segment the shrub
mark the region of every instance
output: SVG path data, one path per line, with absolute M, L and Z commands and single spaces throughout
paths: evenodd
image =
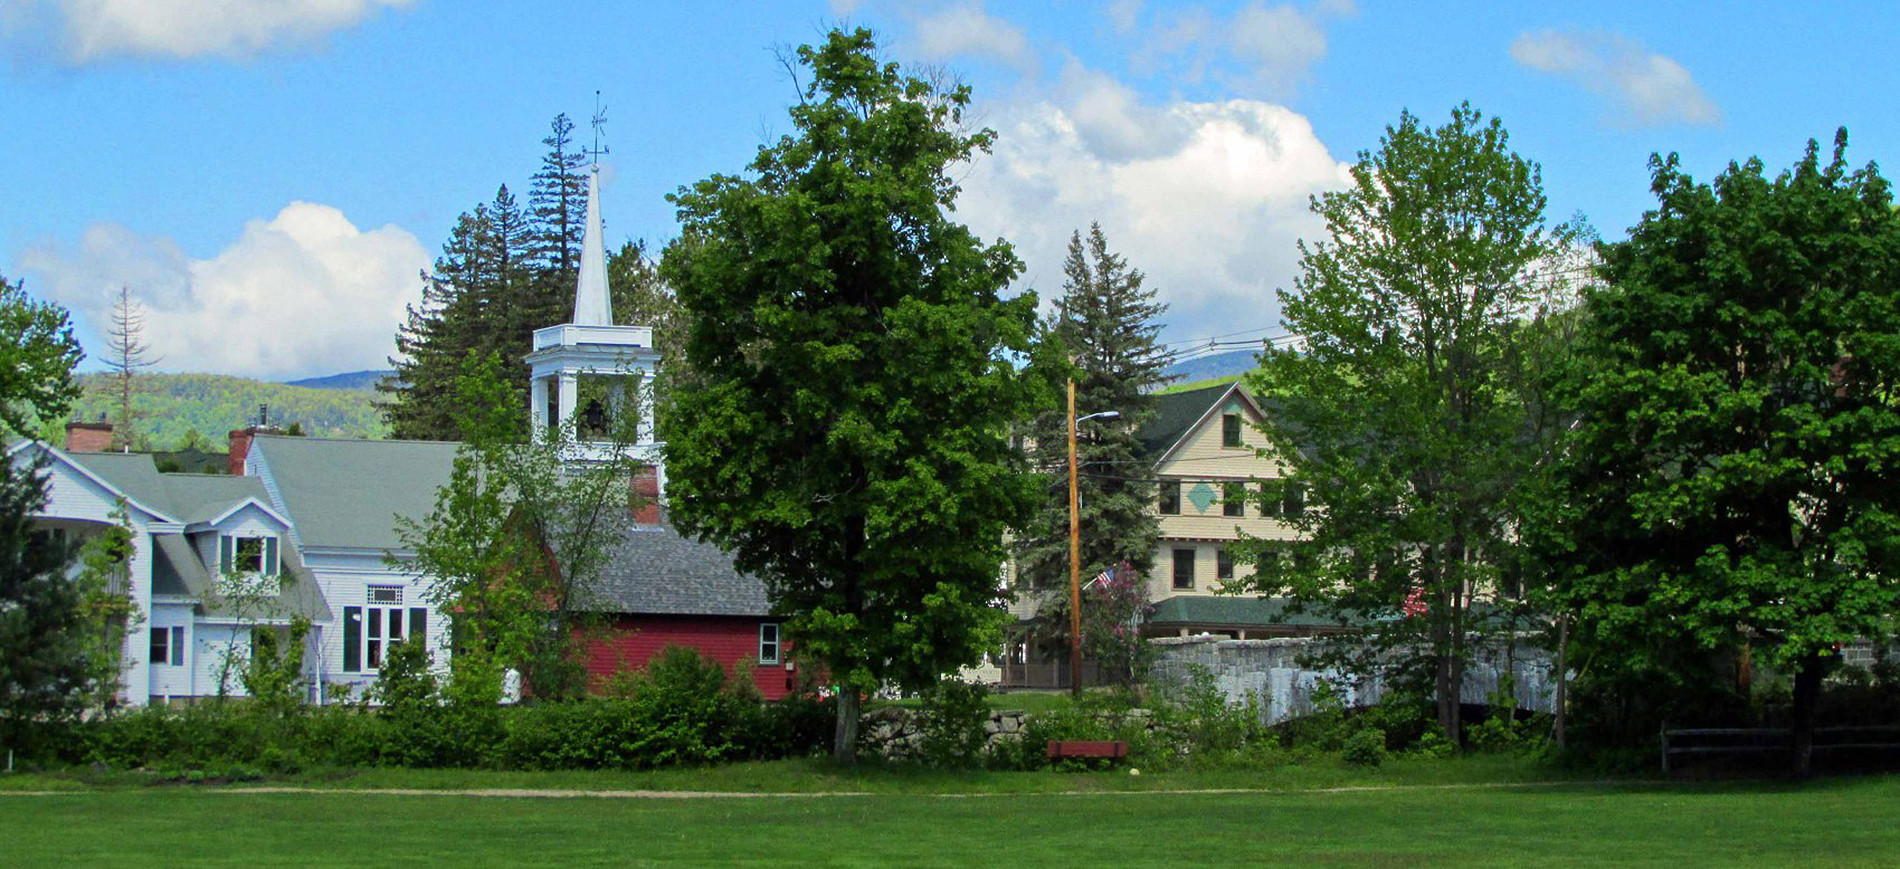
M 1342 760 L 1351 765 L 1367 767 L 1379 767 L 1386 758 L 1385 732 L 1373 727 L 1366 727 L 1355 732 L 1345 740 L 1341 753 Z
M 990 717 L 985 686 L 944 678 L 923 693 L 920 711 L 919 758 L 934 767 L 974 767 L 983 759 L 988 739 L 986 725 Z

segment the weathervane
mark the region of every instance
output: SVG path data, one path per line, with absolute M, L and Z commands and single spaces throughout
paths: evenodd
M 600 144 L 602 129 L 607 121 L 605 108 L 601 103 L 601 92 L 596 90 L 596 108 L 591 120 L 594 136 L 593 147 L 588 153 L 593 157 L 593 165 L 598 168 L 600 156 L 609 153 L 609 149 Z

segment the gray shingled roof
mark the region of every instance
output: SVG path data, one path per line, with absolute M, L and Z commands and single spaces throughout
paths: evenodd
M 175 517 L 188 524 L 211 521 L 247 498 L 254 498 L 260 503 L 266 505 L 270 503 L 261 481 L 254 477 L 174 473 L 161 473 L 159 477 L 169 496 L 167 501 Z
M 306 438 L 259 434 L 250 448 L 262 454 L 303 545 L 321 547 L 356 547 L 377 550 L 401 549 L 394 522 L 399 515 L 420 521 L 432 510 L 437 490 L 449 481 L 458 443 L 448 442 Z
M 265 488 L 256 477 L 160 473 L 149 453 L 68 453 L 77 462 L 130 497 L 188 524 L 210 521 L 250 497 L 268 505 Z M 196 598 L 201 612 L 214 616 L 233 615 L 232 607 L 214 594 L 212 572 L 183 534 L 154 534 L 154 593 Z M 266 612 L 248 613 L 256 617 L 276 617 L 299 614 L 318 621 L 329 620 L 333 615 L 314 577 L 303 566 L 293 546 L 280 546 L 281 571 L 288 581 Z
M 100 453 L 78 452 L 68 454 L 74 461 L 101 478 L 128 497 L 152 509 L 162 511 L 177 519 L 168 490 L 150 455 L 142 453 Z
M 600 611 L 618 613 L 741 616 L 765 616 L 771 609 L 762 580 L 739 572 L 729 557 L 715 546 L 687 539 L 669 526 L 643 526 L 627 522 L 613 546 L 592 595 L 592 607 Z

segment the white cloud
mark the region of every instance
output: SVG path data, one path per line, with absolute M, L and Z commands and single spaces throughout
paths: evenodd
M 988 14 L 982 2 L 963 2 L 918 18 L 914 24 L 917 51 L 926 58 L 943 59 L 962 56 L 991 58 L 1026 71 L 1034 67 L 1035 57 L 1028 40 L 1020 28 Z
M 380 367 L 393 349 L 392 337 L 407 304 L 420 297 L 419 271 L 429 265 L 429 255 L 411 233 L 393 224 L 369 231 L 358 230 L 336 207 L 294 201 L 272 218 L 248 221 L 236 242 L 209 259 L 191 259 L 169 238 L 140 235 L 119 224 L 100 223 L 88 228 L 74 248 L 51 243 L 32 246 L 21 258 L 21 265 L 36 276 L 36 290 L 80 313 L 102 330 L 118 287 L 127 286 L 147 311 L 144 336 L 165 369 L 207 371 L 277 379 Z M 104 343 L 89 343 L 95 354 Z
M 24 0 L 5 20 L 8 30 L 34 33 L 49 29 L 70 62 L 81 64 L 116 57 L 184 59 L 206 56 L 248 57 L 273 49 L 315 42 L 333 32 L 356 25 L 379 8 L 407 6 L 415 0 Z
M 1172 308 L 1164 317 L 1170 340 L 1278 324 L 1277 289 L 1290 285 L 1297 261 L 1296 239 L 1314 234 L 1320 226 L 1308 211 L 1308 196 L 1344 185 L 1348 168 L 1332 157 L 1304 117 L 1279 105 L 1249 100 L 1145 106 L 1124 91 L 1109 97 L 1118 85 L 1097 75 L 1072 71 L 1070 78 L 1084 82 L 1047 101 L 995 107 L 991 115 L 1000 134 L 994 155 L 979 160 L 966 178 L 958 212 L 980 236 L 1008 238 L 1027 265 L 1026 282 L 1047 299 L 1061 292 L 1061 266 L 1070 234 L 1099 220 L 1115 250 L 1148 275 L 1148 282 Z
M 1106 14 L 1111 26 L 1116 32 L 1124 34 L 1131 33 L 1135 28 L 1142 5 L 1141 0 L 1116 0 L 1106 9 Z
M 1653 126 L 1675 123 L 1710 125 L 1721 122 L 1721 112 L 1694 80 L 1688 70 L 1672 58 L 1649 51 L 1638 42 L 1616 34 L 1545 31 L 1520 35 L 1509 48 L 1514 61 L 1531 69 L 1569 79 L 1591 91 L 1609 97 L 1616 109 L 1609 121 L 1622 125 Z
M 1327 19 L 1353 16 L 1357 7 L 1351 0 L 1320 0 L 1303 8 L 1289 3 L 1270 5 L 1257 0 L 1226 19 L 1217 18 L 1200 6 L 1185 6 L 1155 17 L 1149 36 L 1132 57 L 1136 68 L 1148 72 L 1172 63 L 1176 77 L 1193 84 L 1208 76 L 1210 70 L 1232 87 L 1281 96 L 1293 92 L 1306 74 L 1326 56 L 1328 44 L 1324 26 Z M 1223 66 L 1223 61 L 1233 62 L 1234 69 Z
M 1327 47 L 1326 39 L 1314 17 L 1289 5 L 1269 7 L 1256 3 L 1238 13 L 1230 30 L 1231 50 L 1237 56 L 1253 64 L 1259 74 L 1280 88 L 1290 88 L 1294 80 L 1324 57 Z

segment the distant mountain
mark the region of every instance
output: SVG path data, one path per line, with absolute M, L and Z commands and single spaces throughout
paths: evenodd
M 394 372 L 390 370 L 364 370 L 285 382 L 285 385 L 322 389 L 373 389 L 377 383 Z
M 1257 350 L 1243 349 L 1199 357 L 1174 363 L 1163 369 L 1164 375 L 1174 378 L 1170 384 L 1176 386 L 1226 378 L 1236 378 L 1256 368 Z
M 138 376 L 134 405 L 141 442 L 138 448 L 171 449 L 199 446 L 221 451 L 228 431 L 256 422 L 260 404 L 268 407 L 268 423 L 285 428 L 297 424 L 307 436 L 386 438 L 388 427 L 372 403 L 376 394 L 371 386 L 319 388 L 303 385 L 267 382 L 232 376 L 195 373 L 145 373 Z M 72 409 L 71 419 L 92 421 L 116 417 L 116 398 L 105 373 L 90 373 L 79 377 L 85 393 Z M 316 380 L 335 380 L 362 376 L 369 385 L 380 372 L 358 372 Z

